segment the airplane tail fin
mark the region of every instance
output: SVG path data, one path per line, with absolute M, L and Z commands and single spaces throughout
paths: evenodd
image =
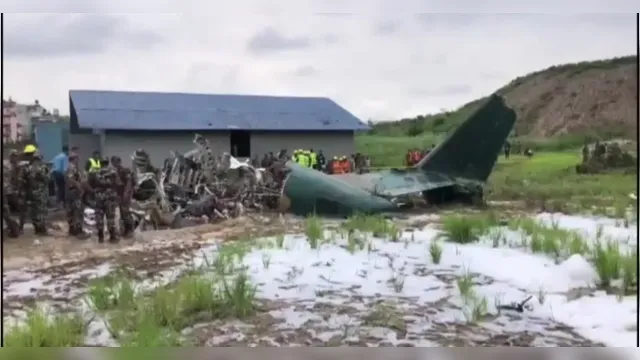
M 507 106 L 501 96 L 494 94 L 470 117 L 463 123 L 449 136 L 414 167 L 427 171 L 440 172 L 451 176 L 486 182 L 510 132 L 514 125 L 516 118 L 515 112 Z

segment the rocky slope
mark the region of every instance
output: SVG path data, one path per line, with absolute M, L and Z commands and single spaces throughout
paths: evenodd
M 536 138 L 545 138 L 563 135 L 593 135 L 602 138 L 622 137 L 638 140 L 637 110 L 638 94 L 637 84 L 638 78 L 637 55 L 612 59 L 555 66 L 520 77 L 498 90 L 516 111 L 518 116 L 514 135 Z M 453 112 L 423 116 L 391 123 L 384 123 L 375 126 L 373 132 L 379 134 L 416 136 L 424 132 L 446 132 L 452 129 L 476 109 L 483 99 L 478 99 Z

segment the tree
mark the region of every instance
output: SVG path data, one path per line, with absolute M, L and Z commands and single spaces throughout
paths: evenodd
M 416 121 L 413 121 L 409 126 L 406 131 L 406 135 L 409 136 L 414 137 L 420 135 L 423 131 L 423 127 L 422 129 L 421 124 Z

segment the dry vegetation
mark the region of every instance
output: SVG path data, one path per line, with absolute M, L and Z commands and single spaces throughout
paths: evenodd
M 631 56 L 616 59 L 565 65 L 550 68 L 515 80 L 502 90 L 509 104 L 514 107 L 519 116 L 515 131 L 517 135 L 537 137 L 546 137 L 569 134 L 600 134 L 638 138 L 637 118 L 637 57 Z

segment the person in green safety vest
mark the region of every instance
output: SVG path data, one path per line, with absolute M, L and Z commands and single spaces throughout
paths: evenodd
M 306 160 L 306 166 L 307 168 L 311 168 L 312 165 L 311 160 L 311 152 L 309 150 L 305 150 Z
M 92 157 L 89 158 L 86 163 L 85 167 L 85 171 L 90 172 L 97 172 L 102 166 L 102 160 L 100 154 L 98 150 L 94 151 Z
M 300 162 L 299 160 L 300 165 L 304 167 L 308 167 L 308 157 L 305 150 L 301 149 L 299 155 Z
M 310 149 L 309 153 L 310 157 L 310 168 L 317 170 L 318 170 L 318 166 L 317 155 L 313 149 Z
M 295 162 L 301 166 L 304 166 L 304 155 L 302 151 L 303 150 L 297 149 L 295 152 L 296 159 Z

